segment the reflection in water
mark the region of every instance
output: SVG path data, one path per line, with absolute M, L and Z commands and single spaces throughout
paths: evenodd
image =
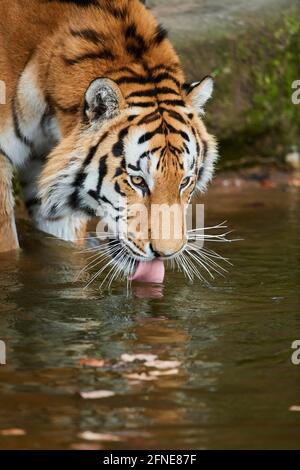
M 146 285 L 133 285 L 132 288 L 132 292 L 134 296 L 140 299 L 153 299 L 162 298 L 163 296 L 163 292 L 164 286 L 160 285 L 148 285 L 144 284 Z
M 86 263 L 84 256 L 65 243 L 39 234 L 24 222 L 20 223 L 23 250 L 15 255 L 0 255 L 0 338 L 7 343 L 7 366 L 0 366 L 0 401 L 6 405 L 0 407 L 0 429 L 15 428 L 25 429 L 25 436 L 0 436 L 0 448 L 81 448 L 92 444 L 104 448 L 192 448 L 297 447 L 299 437 L 295 430 L 300 417 L 288 411 L 289 406 L 299 404 L 299 369 L 290 362 L 290 347 L 293 340 L 300 338 L 298 281 L 299 277 L 299 191 L 266 191 L 222 196 L 222 206 L 212 200 L 209 216 L 212 223 L 228 218 L 244 241 L 236 244 L 216 247 L 221 254 L 230 257 L 234 264 L 228 277 L 216 279 L 210 288 L 197 283 L 188 286 L 180 273 L 167 273 L 165 286 L 134 285 L 128 296 L 126 284 L 117 283 L 109 293 L 100 293 L 96 284 L 83 291 L 84 281 L 73 282 L 75 275 Z M 152 354 L 162 361 L 176 360 L 180 365 L 169 376 L 139 360 L 129 363 L 120 360 L 123 353 L 132 354 Z M 112 390 L 115 396 L 93 400 L 82 400 L 78 392 L 83 390 Z M 78 435 L 86 431 L 113 435 L 112 441 L 90 443 Z M 104 366 L 97 368 L 79 365 L 84 356 L 104 360 Z M 142 380 L 135 376 L 150 377 L 154 380 Z

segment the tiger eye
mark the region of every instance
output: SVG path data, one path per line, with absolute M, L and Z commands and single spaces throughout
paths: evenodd
M 140 176 L 131 176 L 131 180 L 134 185 L 142 187 L 146 186 L 146 183 L 144 179 Z

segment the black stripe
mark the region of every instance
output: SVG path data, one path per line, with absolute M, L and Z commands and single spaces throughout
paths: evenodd
M 160 24 L 158 25 L 157 26 L 156 31 L 153 40 L 154 44 L 157 45 L 161 44 L 162 41 L 166 38 L 168 34 L 166 29 Z
M 128 12 L 125 5 L 123 8 L 118 8 L 114 6 L 111 3 L 113 2 L 106 2 L 105 5 L 103 5 L 108 12 L 117 19 L 125 20 L 126 17 L 128 13 Z
M 119 168 L 116 168 L 115 172 L 114 177 L 115 178 L 121 175 L 124 171 L 121 167 L 117 167 Z
M 156 110 L 153 112 L 148 114 L 139 120 L 137 124 L 138 125 L 151 123 L 159 119 L 161 119 L 161 115 Z
M 173 118 L 181 123 L 186 124 L 186 123 L 183 117 L 177 112 L 173 110 L 166 109 L 165 111 Z
M 124 76 L 116 79 L 115 81 L 118 85 L 127 84 L 151 84 L 152 82 L 150 78 L 149 77 L 141 76 Z
M 0 147 L 0 154 L 1 154 L 9 161 L 12 166 L 13 164 L 12 160 L 4 150 Z
M 119 140 L 113 145 L 112 150 L 112 152 L 115 157 L 119 157 L 123 155 L 124 151 L 124 145 L 123 140 Z
M 101 156 L 99 163 L 99 173 L 97 187 L 98 188 L 96 190 L 99 197 L 101 189 L 103 181 L 103 180 L 107 173 L 107 162 L 108 156 L 106 155 L 102 157 Z
M 139 74 L 134 70 L 130 67 L 126 66 L 124 66 L 117 69 L 113 68 L 106 71 L 106 75 L 108 76 L 112 74 L 117 74 L 123 72 L 127 72 L 132 74 L 133 76 L 138 77 L 139 77 Z
M 18 139 L 25 145 L 30 148 L 32 148 L 33 144 L 33 142 L 28 139 L 22 132 L 20 128 L 19 122 L 17 114 L 16 107 L 15 99 L 13 99 L 12 106 L 12 111 L 14 130 L 15 134 Z
M 137 27 L 135 23 L 130 23 L 125 29 L 126 48 L 127 52 L 131 55 L 137 60 L 141 58 L 146 51 L 147 53 L 148 47 L 142 35 L 140 35 L 137 31 Z
M 133 115 L 129 115 L 127 119 L 128 119 L 129 122 L 133 121 L 138 115 L 136 114 L 131 114 Z
M 149 150 L 144 152 L 139 156 L 139 160 L 146 158 L 148 158 L 150 155 L 152 151 L 150 152 Z M 140 161 L 139 163 L 139 170 L 140 168 Z
M 181 149 L 169 143 L 169 150 L 174 152 L 176 156 L 177 155 L 181 155 L 182 151 L 181 153 Z
M 142 59 L 141 58 L 146 51 L 147 53 L 147 48 L 143 46 L 140 42 L 136 42 L 132 44 L 127 44 L 126 47 L 127 52 L 134 57 L 135 61 L 136 60 Z
M 85 60 L 96 60 L 98 59 L 113 60 L 115 59 L 115 55 L 110 51 L 106 49 L 103 49 L 103 50 L 95 52 L 86 53 L 81 55 L 74 58 L 68 58 L 64 56 L 62 57 L 66 65 L 74 65 Z
M 84 171 L 80 170 L 78 173 L 74 181 L 73 185 L 75 188 L 74 192 L 69 196 L 69 203 L 71 207 L 75 209 L 79 209 L 91 216 L 95 216 L 95 210 L 87 206 L 82 204 L 82 201 L 80 201 L 79 192 L 80 187 L 82 187 L 87 175 Z M 96 191 L 91 190 L 87 192 L 89 195 L 98 201 L 102 183 L 103 179 L 107 173 L 107 167 L 106 163 L 107 157 L 106 155 L 101 157 L 99 163 L 99 173 Z M 89 164 L 93 157 L 100 143 L 92 147 L 89 152 L 83 164 L 83 168 Z
M 180 96 L 180 94 L 175 90 L 171 88 L 167 87 L 155 87 L 157 88 L 153 88 L 145 90 L 141 90 L 130 93 L 126 98 L 127 99 L 135 97 L 151 97 L 156 96 L 160 94 L 176 94 L 174 95 Z
M 122 196 L 125 197 L 126 195 L 121 189 L 119 184 L 116 180 L 114 187 L 115 191 Z
M 130 164 L 128 164 L 128 168 L 132 169 L 133 171 L 137 171 L 141 170 L 140 163 L 139 159 L 138 161 L 137 159 L 137 163 L 136 165 Z
M 74 191 L 69 197 L 68 204 L 69 202 L 70 207 L 76 210 L 79 210 L 87 214 L 88 216 L 93 217 L 96 215 L 96 211 L 82 203 L 80 200 L 78 191 Z M 54 211 L 54 214 L 56 210 L 55 205 L 51 208 L 51 212 Z
M 128 127 L 126 127 L 120 131 L 118 135 L 118 141 L 114 144 L 112 148 L 112 152 L 115 157 L 119 157 L 123 155 L 124 153 L 124 143 L 123 141 L 126 136 L 128 133 Z
M 196 132 L 194 128 L 192 126 L 192 132 L 196 141 L 196 150 L 198 156 L 200 153 L 200 146 L 198 141 Z M 205 153 L 206 153 L 205 149 L 207 146 L 207 144 L 205 140 L 204 143 L 204 159 L 205 157 Z
M 208 146 L 207 142 L 203 140 L 202 142 L 203 144 L 203 163 L 204 163 L 207 156 L 208 150 Z
M 152 101 L 146 102 L 133 102 L 131 101 L 127 103 L 129 104 L 127 105 L 131 106 L 135 107 L 135 106 L 144 108 L 151 107 L 156 107 L 157 105 L 158 104 Z
M 115 211 L 120 212 L 124 209 L 121 207 L 116 208 L 110 200 L 108 200 L 106 196 L 100 196 L 99 199 L 103 202 L 111 205 Z
M 179 130 L 172 126 L 171 124 L 167 123 L 166 124 L 166 125 L 168 129 L 171 133 L 181 135 L 181 137 L 185 140 L 189 142 L 190 140 L 188 134 L 180 129 Z
M 84 171 L 85 169 L 89 164 L 93 158 L 98 148 L 99 145 L 99 141 L 98 143 L 90 148 L 88 153 L 84 160 L 84 161 L 80 169 L 76 175 L 75 180 L 74 180 L 72 185 L 76 188 L 77 193 L 79 189 L 81 187 L 82 187 L 87 175 Z
M 168 100 L 159 100 L 159 103 L 162 104 L 174 106 L 180 106 L 184 107 L 185 106 L 185 102 L 182 100 L 172 100 L 166 99 Z
M 124 76 L 120 77 L 115 80 L 118 85 L 125 84 L 141 84 L 139 85 L 148 84 L 158 84 L 162 81 L 165 80 L 169 80 L 173 82 L 180 89 L 181 85 L 179 81 L 168 72 L 165 71 L 154 77 L 137 75 L 133 76 Z
M 155 83 L 158 83 L 164 80 L 169 80 L 175 83 L 178 88 L 182 87 L 181 86 L 180 82 L 172 75 L 168 72 L 165 71 L 159 74 L 153 79 Z
M 161 123 L 159 126 L 152 131 L 147 132 L 139 138 L 138 143 L 139 144 L 141 144 L 151 139 L 157 134 L 163 134 L 163 127 Z
M 41 199 L 37 197 L 34 197 L 30 199 L 24 201 L 27 209 L 29 210 L 32 206 L 41 204 Z
M 190 151 L 188 147 L 185 142 L 183 142 L 183 146 L 185 150 L 188 155 L 190 154 Z
M 85 169 L 87 165 L 88 166 L 95 154 L 98 148 L 99 144 L 99 141 L 98 143 L 90 148 L 88 153 L 82 165 L 82 169 Z
M 99 44 L 99 43 L 103 44 L 106 38 L 101 34 L 96 31 L 95 30 L 86 28 L 87 29 L 77 30 L 70 29 L 72 30 L 70 30 L 73 37 L 77 37 L 82 38 L 86 40 L 95 44 Z

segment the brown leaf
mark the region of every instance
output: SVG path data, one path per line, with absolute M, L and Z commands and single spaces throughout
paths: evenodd
M 78 437 L 85 440 L 90 441 L 117 442 L 121 441 L 123 439 L 118 436 L 111 434 L 107 433 L 98 433 L 90 431 L 85 431 L 79 434 L 78 433 Z
M 139 373 L 141 374 L 135 373 L 131 373 L 133 374 L 125 374 L 125 377 L 131 380 L 144 381 L 149 381 L 156 380 L 156 377 L 148 375 L 149 374 L 143 373 Z
M 96 390 L 94 391 L 80 392 L 80 396 L 85 399 L 94 399 L 105 398 L 116 395 L 115 394 L 115 392 L 107 390 Z
M 101 359 L 91 358 L 81 358 L 79 361 L 79 365 L 87 366 L 92 367 L 99 368 L 104 366 L 105 365 L 105 361 Z
M 7 436 L 21 436 L 26 435 L 26 431 L 24 429 L 18 428 L 9 428 L 11 429 L 6 429 L 0 430 L 0 435 Z
M 295 411 L 300 412 L 300 406 L 296 405 L 294 405 L 290 407 L 289 410 L 290 411 Z
M 125 362 L 134 362 L 135 360 L 144 361 L 152 361 L 156 359 L 158 355 L 142 353 L 138 354 L 126 354 L 126 353 L 121 355 L 121 360 Z
M 179 373 L 179 369 L 173 368 L 175 369 L 164 370 L 162 371 L 158 370 L 154 370 L 149 372 L 149 375 L 157 377 L 157 376 L 161 376 L 174 375 Z
M 149 361 L 145 362 L 145 366 L 160 369 L 171 369 L 176 368 L 180 366 L 181 362 L 177 360 L 170 360 L 166 361 L 160 360 L 151 360 L 153 361 Z

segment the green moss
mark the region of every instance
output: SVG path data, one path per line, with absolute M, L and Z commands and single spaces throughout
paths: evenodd
M 196 79 L 208 73 L 213 73 L 216 79 L 216 92 L 211 104 L 207 107 L 207 122 L 209 127 L 217 136 L 220 142 L 221 153 L 224 162 L 246 156 L 261 156 L 281 159 L 293 144 L 300 146 L 300 105 L 296 106 L 292 102 L 292 83 L 300 77 L 300 8 L 293 7 L 282 12 L 257 19 L 255 22 L 247 21 L 247 26 L 234 33 L 230 32 L 215 40 L 213 36 L 200 45 L 195 38 L 193 43 L 178 45 L 186 69 L 190 78 Z

